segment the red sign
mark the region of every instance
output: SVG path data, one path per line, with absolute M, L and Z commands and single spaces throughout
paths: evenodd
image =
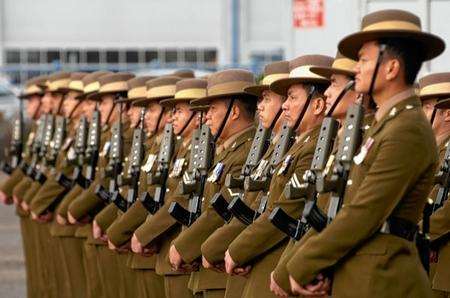
M 323 0 L 293 0 L 293 26 L 300 28 L 311 28 L 322 27 L 324 23 L 324 7 Z

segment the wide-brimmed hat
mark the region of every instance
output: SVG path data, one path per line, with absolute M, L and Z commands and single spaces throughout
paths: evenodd
M 122 73 L 115 73 L 101 76 L 98 80 L 100 86 L 98 90 L 95 94 L 91 95 L 90 98 L 95 99 L 99 99 L 103 96 L 107 94 L 118 94 L 122 97 L 126 97 L 128 90 L 128 85 L 127 81 L 135 77 L 135 74 L 120 72 Z M 120 97 L 117 99 L 121 99 Z
M 133 102 L 133 105 L 140 106 L 147 106 L 150 102 L 159 101 L 163 99 L 171 98 L 175 95 L 176 89 L 176 83 L 182 79 L 176 76 L 163 76 L 147 81 L 146 84 L 146 97 L 142 99 L 137 100 Z
M 449 109 L 450 105 L 447 103 L 442 102 L 450 98 L 450 72 L 443 72 L 441 73 L 436 73 L 432 74 L 422 77 L 419 81 L 419 97 L 422 101 L 429 99 L 437 99 L 438 101 L 435 107 L 441 108 L 444 106 Z
M 207 94 L 205 97 L 194 100 L 193 99 L 193 103 L 200 104 L 206 104 L 210 103 L 213 99 L 234 97 L 243 98 L 254 97 L 254 96 L 245 92 L 244 89 L 250 86 L 255 85 L 255 79 L 253 74 L 249 71 L 241 69 L 228 69 L 230 70 L 225 70 L 214 73 L 209 76 L 207 82 Z
M 331 67 L 334 60 L 332 57 L 323 55 L 305 55 L 296 58 L 290 61 L 289 64 L 290 73 L 288 78 L 277 80 L 270 85 L 270 89 L 279 95 L 286 96 L 288 90 L 292 85 L 305 83 L 316 84 L 329 84 L 329 79 L 312 72 L 311 69 L 313 67 Z
M 160 101 L 161 105 L 170 107 L 174 105 L 179 102 L 189 102 L 198 98 L 201 98 L 206 96 L 207 81 L 200 79 L 184 79 L 176 82 L 176 90 L 173 98 L 168 98 Z
M 383 10 L 371 13 L 363 17 L 361 27 L 361 31 L 354 33 L 343 38 L 339 43 L 339 51 L 344 55 L 352 59 L 357 59 L 358 52 L 364 43 L 381 39 L 382 38 L 401 38 L 413 41 L 415 45 L 421 49 L 423 57 L 417 57 L 424 61 L 429 60 L 441 54 L 445 48 L 445 42 L 439 37 L 430 33 L 422 31 L 420 18 L 414 14 L 403 10 Z
M 176 76 L 184 79 L 185 78 L 195 78 L 195 74 L 193 70 L 187 69 L 181 69 L 176 71 L 169 75 L 174 76 Z
M 112 74 L 112 72 L 106 71 L 95 71 L 97 72 L 90 73 L 83 77 L 82 81 L 83 87 L 83 94 L 82 94 L 76 98 L 81 99 L 85 98 L 90 99 L 95 99 L 90 96 L 94 94 L 99 90 L 100 87 L 99 78 L 106 75 Z
M 147 91 L 146 82 L 155 78 L 157 78 L 153 76 L 140 76 L 131 79 L 127 81 L 128 86 L 127 97 L 120 100 L 117 102 L 132 102 L 137 100 L 146 98 Z
M 47 78 L 45 91 L 54 92 L 66 93 L 68 91 L 68 87 L 70 82 L 71 73 L 69 72 L 58 72 L 48 76 Z
M 243 90 L 250 94 L 260 97 L 264 91 L 270 89 L 270 85 L 277 80 L 283 79 L 289 77 L 289 61 L 279 61 L 277 62 L 271 63 L 265 66 L 263 76 L 263 78 L 258 85 L 249 86 Z
M 344 56 L 338 51 L 331 67 L 310 67 L 312 72 L 324 77 L 330 79 L 333 74 L 338 74 L 345 75 L 350 77 L 354 77 L 355 73 L 354 69 L 356 65 L 356 61 L 351 59 Z
M 68 85 L 67 88 L 64 89 L 65 92 L 74 91 L 78 92 L 83 93 L 84 87 L 82 80 L 88 73 L 82 72 L 72 72 L 70 76 L 70 80 Z
M 26 99 L 34 95 L 43 95 L 44 91 L 45 90 L 41 87 L 47 80 L 48 76 L 46 75 L 42 75 L 40 76 L 34 77 L 28 80 L 25 84 L 24 89 L 22 92 L 19 96 L 19 98 Z

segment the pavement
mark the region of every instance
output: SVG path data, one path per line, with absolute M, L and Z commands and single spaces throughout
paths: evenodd
M 25 271 L 22 244 L 22 240 L 20 232 L 20 226 L 19 219 L 15 214 L 15 209 L 13 205 L 6 206 L 0 203 L 0 297 L 17 298 L 26 298 L 26 292 Z M 0 176 L 0 183 L 5 178 Z

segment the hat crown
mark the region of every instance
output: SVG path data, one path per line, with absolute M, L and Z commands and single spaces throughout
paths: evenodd
M 450 72 L 442 72 L 440 73 L 436 73 L 425 76 L 419 80 L 419 85 L 420 89 L 419 94 L 422 100 L 433 98 L 437 98 L 439 99 L 446 98 L 450 97 Z
M 179 77 L 175 76 L 170 75 L 172 76 L 165 76 L 152 79 L 146 82 L 147 89 L 151 89 L 151 88 L 169 85 L 175 85 L 178 81 L 183 80 Z
M 185 79 L 178 81 L 176 84 L 176 92 L 188 89 L 206 89 L 207 85 L 207 81 L 202 79 Z
M 138 76 L 127 81 L 129 88 L 130 89 L 141 87 L 145 87 L 146 86 L 146 82 L 149 82 L 147 81 L 157 78 L 154 76 Z
M 273 74 L 288 74 L 289 72 L 289 61 L 278 61 L 266 65 L 264 69 L 264 76 L 267 76 Z
M 48 80 L 48 76 L 46 75 L 39 75 L 41 76 L 34 77 L 25 82 L 25 87 L 28 87 L 34 85 L 38 85 L 43 84 Z
M 404 29 L 416 30 L 421 31 L 421 21 L 419 17 L 412 13 L 407 11 L 395 9 L 390 9 L 388 10 L 382 10 L 371 13 L 364 16 L 362 20 L 361 27 L 363 31 L 369 29 L 373 26 L 373 30 L 382 30 L 403 29 L 397 26 L 401 24 L 405 25 Z M 376 24 L 383 24 L 386 25 L 382 27 L 374 26 Z M 410 24 L 410 26 L 407 25 Z
M 214 73 L 208 78 L 207 85 L 208 89 L 221 84 L 235 82 L 239 82 L 248 83 L 248 85 L 254 84 L 255 80 L 254 75 L 250 71 L 239 69 L 228 69 L 230 70 L 225 70 Z
M 178 70 L 174 72 L 171 76 L 176 76 L 182 78 L 195 78 L 195 75 L 193 70 L 185 69 L 181 69 L 183 70 Z
M 54 73 L 48 76 L 47 79 L 50 82 L 52 82 L 64 79 L 69 79 L 71 75 L 71 73 L 69 72 L 56 72 L 58 73 Z
M 334 60 L 332 57 L 324 55 L 305 55 L 296 58 L 290 61 L 289 64 L 290 71 L 303 66 L 328 67 L 332 67 L 331 66 Z
M 112 73 L 114 74 L 110 74 L 102 76 L 98 79 L 100 86 L 103 86 L 110 83 L 127 81 L 135 77 L 134 76 L 134 75 L 130 73 Z
M 107 75 L 112 74 L 112 72 L 106 71 L 95 71 L 97 72 L 90 73 L 83 77 L 82 81 L 85 86 L 91 83 L 98 81 L 99 77 Z

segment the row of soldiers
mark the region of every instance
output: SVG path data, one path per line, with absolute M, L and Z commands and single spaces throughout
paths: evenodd
M 9 160 L 2 168 L 11 175 L 1 186 L 0 198 L 5 203 L 14 203 L 20 219 L 26 260 L 28 297 L 283 297 L 300 295 L 311 297 L 450 297 L 450 206 L 447 200 L 450 183 L 450 73 L 429 74 L 414 84 L 422 63 L 443 53 L 446 44 L 440 37 L 421 31 L 420 18 L 406 11 L 383 10 L 364 16 L 361 31 L 345 37 L 339 44 L 336 58 L 320 55 L 302 55 L 290 61 L 273 62 L 265 67 L 262 80 L 256 85 L 253 73 L 240 69 L 219 71 L 204 78 L 194 78 L 191 71 L 180 71 L 157 78 L 99 71 L 87 74 L 61 72 L 29 80 L 21 97 L 27 104 L 26 112 L 33 121 L 27 142 L 22 144 L 24 130 L 21 118 L 16 122 Z

